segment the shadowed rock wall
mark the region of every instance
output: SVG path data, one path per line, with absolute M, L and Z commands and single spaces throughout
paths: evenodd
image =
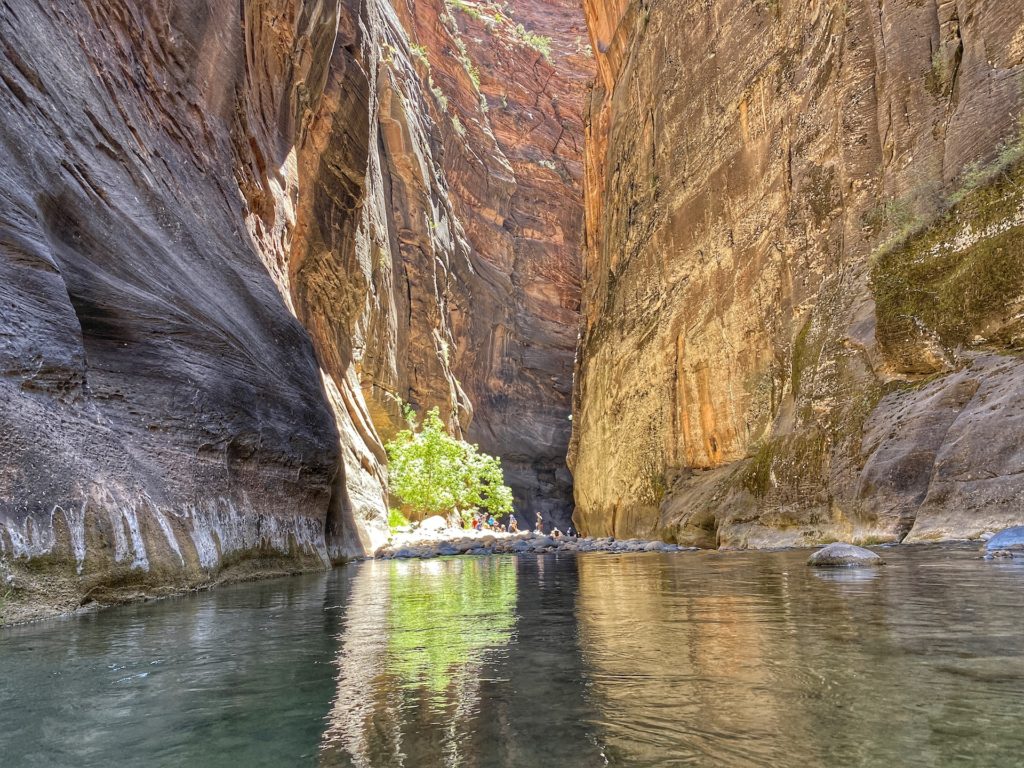
M 1019 177 L 1024 46 L 1024 3 L 804 0 L 695 2 L 588 0 L 585 4 L 600 75 L 588 117 L 584 317 L 574 404 L 573 466 L 579 527 L 587 533 L 661 537 L 704 546 L 742 547 L 810 543 L 831 539 L 888 540 L 971 536 L 1021 519 L 1020 397 L 1024 376 L 1019 358 L 1022 252 Z
M 13 584 L 21 594 L 46 593 L 63 608 L 75 606 L 83 593 L 101 599 L 107 589 L 201 581 L 244 554 L 255 571 L 322 565 L 327 559 L 322 523 L 337 469 L 338 433 L 325 400 L 312 343 L 290 311 L 277 270 L 284 244 L 267 245 L 257 219 L 277 216 L 294 178 L 284 162 L 327 74 L 338 9 L 332 2 L 302 10 L 286 3 L 238 3 L 25 2 L 7 5 L 0 19 L 2 100 L 0 192 L 0 303 L 3 307 L 0 390 L 0 549 L 25 570 Z M 238 183 L 250 168 L 258 169 L 259 211 L 245 204 Z
M 564 516 L 568 484 L 558 448 L 567 441 L 567 397 L 577 296 L 575 239 L 582 213 L 569 176 L 551 171 L 557 202 L 544 201 L 492 144 L 478 147 L 438 106 L 443 98 L 455 109 L 470 97 L 485 115 L 469 73 L 434 84 L 423 53 L 408 43 L 416 23 L 451 30 L 433 43 L 444 67 L 459 26 L 440 3 L 394 8 L 385 2 L 84 0 L 56 5 L 31 1 L 5 5 L 0 20 L 0 308 L 0 558 L 15 590 L 7 605 L 69 609 L 82 602 L 195 585 L 226 577 L 317 567 L 376 548 L 385 533 L 386 471 L 382 442 L 399 426 L 398 398 L 424 408 L 437 404 L 456 433 L 471 427 L 474 397 L 499 393 L 479 407 L 481 443 L 501 455 L 511 422 L 529 436 L 514 444 L 511 474 L 523 499 L 549 475 Z M 575 78 L 567 110 L 577 141 L 552 143 L 551 102 L 534 104 L 535 123 L 507 140 L 544 136 L 544 152 L 579 163 L 583 76 Z M 551 379 L 501 399 L 533 339 L 540 359 L 524 366 Z M 561 237 L 551 264 L 522 244 L 539 234 L 531 216 L 539 216 Z M 494 236 L 517 211 L 532 235 Z M 529 82 L 544 75 L 551 99 L 552 64 L 535 64 Z M 497 209 L 488 228 L 466 222 Z M 520 346 L 493 341 L 503 328 Z M 538 288 L 548 271 L 559 278 Z

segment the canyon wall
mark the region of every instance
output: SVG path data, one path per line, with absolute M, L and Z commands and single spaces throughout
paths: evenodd
M 582 78 L 572 78 L 517 38 L 505 44 L 517 56 L 536 60 L 521 80 L 498 73 L 515 60 L 480 40 L 480 65 L 458 61 L 460 26 L 442 2 L 394 7 L 379 1 L 225 0 L 87 0 L 58 4 L 6 2 L 0 20 L 0 180 L 0 576 L 6 584 L 8 618 L 252 575 L 316 568 L 373 550 L 386 534 L 386 440 L 401 424 L 399 400 L 440 409 L 454 432 L 468 433 L 498 455 L 513 434 L 512 476 L 522 497 L 549 485 L 564 496 L 548 513 L 568 516 L 568 482 L 558 453 L 565 444 L 574 328 L 578 299 L 578 253 L 573 246 L 583 210 L 571 174 L 581 174 Z M 508 95 L 508 134 L 491 129 L 476 80 Z M 512 144 L 531 133 L 546 138 L 541 156 Z M 559 117 L 556 69 L 569 93 L 565 118 Z M 563 123 L 574 142 L 546 142 Z M 550 248 L 533 245 L 550 233 L 564 238 Z M 520 369 L 530 372 L 533 383 L 516 390 Z M 565 161 L 564 175 L 545 165 Z
M 570 461 L 575 477 L 577 525 L 587 533 L 661 537 L 712 548 L 809 544 L 839 538 L 868 542 L 968 537 L 1024 520 L 1024 430 L 1021 310 L 1024 300 L 1024 195 L 1020 192 L 1024 71 L 1024 3 L 968 0 L 713 0 L 584 0 L 599 72 L 587 120 L 583 330 L 574 393 L 574 431 Z
M 398 8 L 435 99 L 428 105 L 444 140 L 441 156 L 457 221 L 468 246 L 469 262 L 452 289 L 451 312 L 456 344 L 451 350 L 452 367 L 476 408 L 466 436 L 487 452 L 501 456 L 520 522 L 532 526 L 539 514 L 546 528 L 571 526 L 572 482 L 565 461 L 571 430 L 571 387 L 579 318 L 580 247 L 582 242 L 583 102 L 594 72 L 582 11 L 569 0 L 507 3 L 430 1 Z

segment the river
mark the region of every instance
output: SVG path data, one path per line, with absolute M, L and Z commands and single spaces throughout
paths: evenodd
M 5 767 L 227 766 L 524 766 L 884 766 L 1017 765 L 1024 754 L 1024 563 L 981 561 L 975 547 L 915 547 L 881 549 L 889 564 L 878 570 L 816 570 L 805 567 L 807 552 L 560 555 L 362 562 L 324 574 L 226 587 L 211 592 L 0 630 L 0 765 Z

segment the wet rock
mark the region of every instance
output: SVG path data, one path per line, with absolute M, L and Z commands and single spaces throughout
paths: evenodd
M 999 558 L 1024 557 L 1024 526 L 1016 526 L 1002 530 L 986 541 L 984 548 L 987 558 Z
M 1024 526 L 1015 526 L 1001 531 L 990 538 L 985 545 L 986 550 L 1024 550 Z
M 870 550 L 847 543 L 834 543 L 828 545 L 811 555 L 808 561 L 808 565 L 818 567 L 871 567 L 885 564 L 880 556 Z
M 577 553 L 605 552 L 610 553 L 678 552 L 684 548 L 664 542 L 639 539 L 617 540 L 612 537 L 597 539 L 562 536 L 558 537 L 531 531 L 512 534 L 498 531 L 464 531 L 460 529 L 446 529 L 439 531 L 414 531 L 398 533 L 388 545 L 378 549 L 375 556 L 382 559 L 438 556 L 502 554 L 539 554 L 552 552 Z
M 392 557 L 398 559 L 407 559 L 423 557 L 427 552 L 428 550 L 422 547 L 403 547 L 394 551 Z

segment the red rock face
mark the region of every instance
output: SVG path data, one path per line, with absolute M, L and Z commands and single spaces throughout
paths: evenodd
M 97 599 L 118 594 L 124 582 L 140 589 L 192 585 L 220 575 L 227 561 L 244 574 L 316 566 L 372 549 L 382 539 L 387 504 L 384 441 L 399 425 L 399 399 L 424 408 L 439 405 L 450 425 L 505 458 L 524 513 L 567 519 L 570 482 L 563 463 L 579 286 L 581 102 L 588 71 L 579 12 L 563 2 L 525 3 L 489 30 L 477 15 L 430 1 L 396 9 L 386 2 L 271 0 L 130 3 L 119 0 L 80 0 L 56 5 L 28 0 L 0 17 L 0 146 L 3 156 L 0 201 L 0 571 L 15 568 L 17 602 L 72 608 L 85 590 Z M 525 32 L 536 27 L 551 38 L 549 59 Z M 42 556 L 51 566 L 44 580 L 21 566 Z
M 548 525 L 569 526 L 572 506 L 571 478 L 564 464 L 571 430 L 571 376 L 578 326 L 580 250 L 582 238 L 582 103 L 593 69 L 581 12 L 571 2 L 546 0 L 501 6 L 491 3 L 420 6 L 409 20 L 413 43 L 425 46 L 428 78 L 445 97 L 434 104 L 436 120 L 445 137 L 443 164 L 469 253 L 469 268 L 452 288 L 453 329 L 457 345 L 452 351 L 452 367 L 474 405 L 475 415 L 467 434 L 487 452 L 501 455 L 521 519 L 532 524 L 539 512 Z

